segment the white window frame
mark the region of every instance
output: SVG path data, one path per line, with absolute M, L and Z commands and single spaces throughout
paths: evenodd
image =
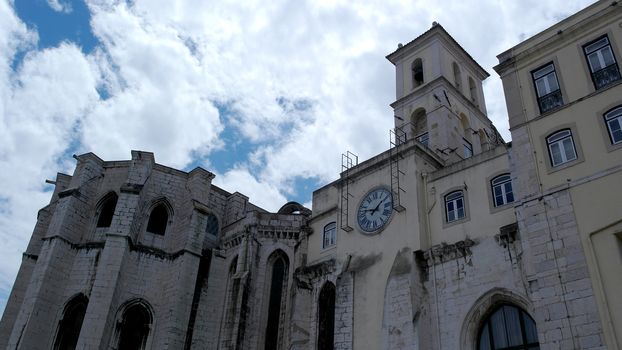
M 614 131 L 619 131 L 617 132 L 622 133 L 622 106 L 620 106 L 606 113 L 604 117 L 611 143 L 614 145 L 621 144 L 622 142 L 622 135 L 618 140 L 614 135 Z M 618 125 L 618 130 L 613 130 L 612 125 L 616 121 Z
M 559 82 L 556 73 L 554 64 L 552 62 L 533 72 L 532 74 L 535 86 L 536 86 L 536 91 L 538 98 L 545 96 L 560 89 Z M 538 84 L 542 80 L 543 84 L 544 91 L 541 91 Z M 553 82 L 557 85 L 555 89 L 551 86 L 551 82 Z
M 607 36 L 606 35 L 584 46 L 584 50 L 591 73 L 592 73 L 610 66 L 616 63 L 615 56 Z M 612 63 L 607 65 L 603 53 L 603 52 L 608 51 L 613 61 Z M 596 58 L 600 66 L 601 67 L 593 67 L 591 59 L 590 61 L 590 56 L 594 56 L 592 55 L 596 54 Z
M 541 113 L 545 113 L 554 110 L 563 105 L 563 99 L 561 89 L 554 62 L 551 62 L 531 72 L 533 82 L 538 106 Z M 559 95 L 558 99 L 555 99 L 556 104 L 551 106 L 551 105 L 546 104 L 546 109 L 543 103 L 549 100 L 554 95 Z
M 445 214 L 446 222 L 448 223 L 460 220 L 466 218 L 465 198 L 462 190 L 457 190 L 450 193 L 445 196 Z M 450 204 L 454 208 L 450 209 Z
M 511 178 L 510 174 L 508 173 L 497 176 L 491 180 L 492 196 L 494 207 L 498 207 L 506 205 L 510 203 L 514 202 L 514 195 Z M 512 196 L 512 200 L 507 199 L 509 194 Z M 496 201 L 498 196 L 501 200 L 500 202 Z M 499 191 L 499 197 L 497 194 L 497 188 Z M 509 189 L 507 188 L 509 184 Z
M 552 167 L 556 167 L 564 164 L 578 159 L 577 152 L 571 130 L 569 129 L 562 129 L 548 136 L 546 139 L 549 156 L 551 163 Z M 557 162 L 554 156 L 554 149 L 558 150 L 561 159 Z M 568 153 L 567 145 L 571 146 L 572 153 Z
M 326 249 L 332 247 L 336 245 L 336 222 L 331 222 L 324 226 L 324 228 L 322 240 L 322 249 Z
M 583 50 L 594 86 L 596 90 L 603 88 L 622 78 L 620 74 L 615 55 L 609 39 L 607 35 L 604 35 L 583 46 Z M 598 76 L 601 70 L 606 78 L 602 81 L 598 80 Z M 597 63 L 596 68 L 593 63 Z M 610 60 L 609 64 L 606 60 Z

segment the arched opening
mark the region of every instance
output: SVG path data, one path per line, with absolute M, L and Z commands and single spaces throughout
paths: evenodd
M 469 85 L 470 97 L 472 102 L 477 106 L 479 106 L 478 101 L 476 84 L 472 77 L 469 77 L 468 81 Z
M 238 258 L 237 256 L 233 258 L 229 268 L 227 287 L 224 312 L 224 335 L 221 341 L 221 348 L 232 348 L 234 343 L 233 337 L 236 319 L 240 283 L 240 279 L 235 277 L 237 270 Z
M 149 219 L 147 227 L 147 232 L 159 235 L 164 235 L 167 227 L 169 214 L 166 206 L 162 203 L 160 203 L 152 210 L 149 216 Z
M 286 289 L 287 285 L 286 280 L 288 265 L 287 257 L 281 252 L 276 252 L 268 261 L 272 261 L 268 308 L 268 315 L 265 336 L 265 350 L 275 350 L 280 348 L 282 335 L 281 329 L 282 318 L 284 311 L 284 305 L 283 293 Z
M 502 304 L 492 311 L 481 325 L 478 336 L 478 350 L 517 350 L 538 349 L 539 345 L 535 321 L 526 312 L 520 308 L 511 304 Z
M 140 350 L 145 348 L 151 325 L 152 319 L 151 314 L 145 305 L 138 303 L 134 303 L 125 309 L 123 313 L 122 319 L 118 326 L 119 328 L 119 339 L 117 349 L 120 350 Z
M 88 303 L 88 298 L 82 294 L 80 294 L 69 301 L 66 305 L 63 313 L 63 317 L 59 325 L 54 348 L 56 350 L 75 350 L 79 338 L 80 332 Z
M 334 329 L 335 307 L 336 292 L 335 285 L 330 282 L 326 282 L 320 292 L 318 300 L 318 345 L 317 350 L 334 350 Z
M 427 123 L 427 116 L 425 108 L 418 108 L 412 113 L 411 118 L 411 126 L 413 135 L 416 139 L 416 140 L 420 142 L 426 146 L 428 146 L 429 137 Z
M 411 67 L 412 71 L 413 87 L 417 87 L 423 84 L 424 82 L 424 78 L 423 67 L 421 58 L 416 58 L 413 62 Z
M 470 126 L 470 124 L 467 116 L 462 113 L 460 115 L 460 121 L 462 128 L 463 133 L 462 146 L 462 155 L 464 159 L 472 157 L 474 153 L 473 152 L 472 138 L 473 130 Z
M 453 65 L 454 83 L 455 87 L 460 91 L 461 91 L 461 81 L 462 83 L 461 73 L 459 65 L 455 62 L 454 61 L 452 67 Z
M 99 206 L 98 215 L 97 227 L 110 227 L 114 214 L 118 198 L 117 194 L 113 192 L 105 197 Z

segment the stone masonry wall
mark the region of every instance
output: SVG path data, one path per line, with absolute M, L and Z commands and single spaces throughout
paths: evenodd
M 430 317 L 433 349 L 475 349 L 478 328 L 482 321 L 480 313 L 474 318 L 472 310 L 482 298 L 489 299 L 501 294 L 502 299 L 520 305 L 529 313 L 530 309 L 511 296 L 515 295 L 523 296 L 527 294 L 523 280 L 523 270 L 521 265 L 519 244 L 501 245 L 491 236 L 479 242 L 463 241 L 453 245 L 437 246 L 424 253 L 427 260 L 427 278 L 424 287 L 428 294 Z
M 570 192 L 565 190 L 525 202 L 517 209 L 520 229 L 525 238 L 523 244 L 528 265 L 526 278 L 529 284 L 530 296 L 536 308 L 535 320 L 538 328 L 541 349 L 601 349 L 604 344 L 602 330 L 586 261 L 573 211 Z

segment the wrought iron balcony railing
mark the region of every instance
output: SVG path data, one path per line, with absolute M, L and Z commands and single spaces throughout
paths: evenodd
M 595 84 L 597 90 L 610 84 L 621 79 L 621 76 L 618 68 L 616 64 L 612 64 L 602 69 L 592 73 L 592 77 Z
M 539 105 L 541 113 L 544 113 L 563 105 L 562 95 L 560 89 L 552 92 L 546 95 L 539 97 Z

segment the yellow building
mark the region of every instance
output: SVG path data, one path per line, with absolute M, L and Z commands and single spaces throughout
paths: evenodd
M 622 57 L 622 8 L 614 1 L 600 1 L 499 55 L 499 64 L 495 69 L 500 75 L 503 81 L 513 142 L 513 171 L 516 176 L 516 192 L 521 194 L 517 214 L 521 221 L 521 235 L 529 236 L 537 234 L 550 235 L 550 240 L 545 244 L 562 245 L 555 252 L 556 270 L 561 272 L 560 279 L 578 279 L 585 275 L 585 271 L 576 268 L 576 261 L 565 255 L 563 248 L 575 244 L 585 255 L 594 296 L 606 343 L 611 350 L 622 347 L 622 303 L 620 296 L 622 285 L 622 216 L 616 202 L 622 193 L 620 186 L 622 182 L 622 91 L 619 61 Z M 586 286 L 575 285 L 565 286 L 562 294 L 568 320 L 560 328 L 576 337 L 586 330 L 584 326 L 574 326 L 573 314 L 575 307 L 573 300 Z M 531 261 L 540 261 L 541 251 L 535 249 Z M 574 343 L 574 348 L 584 348 L 586 344 Z M 574 235 L 578 235 L 580 242 L 572 242 Z M 536 223 L 547 222 L 545 226 Z

